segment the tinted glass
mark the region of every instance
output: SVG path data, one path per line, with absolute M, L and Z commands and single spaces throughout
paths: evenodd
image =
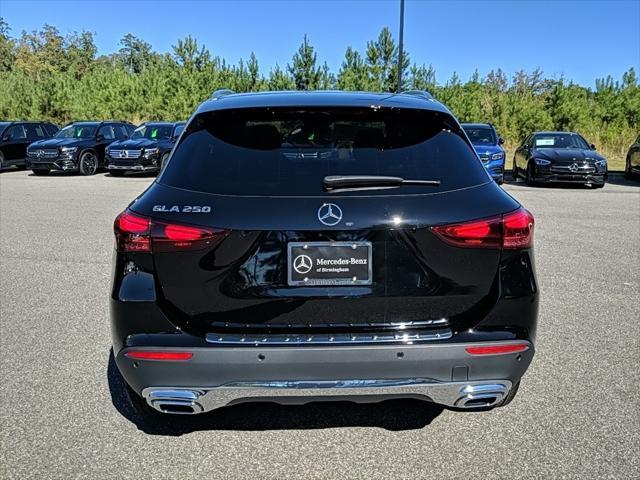
M 131 137 L 133 139 L 140 139 L 144 138 L 154 140 L 167 139 L 171 137 L 172 129 L 172 125 L 146 124 L 136 129 L 133 133 Z
M 28 139 L 40 139 L 48 137 L 43 126 L 40 124 L 26 124 L 25 127 Z
M 486 127 L 473 127 L 465 126 L 463 127 L 469 138 L 473 144 L 477 144 L 496 145 L 497 141 L 495 134 L 492 128 Z
M 92 138 L 96 135 L 97 125 L 86 125 L 78 124 L 76 125 L 70 125 L 60 130 L 55 136 L 57 138 Z
M 570 133 L 553 133 L 551 134 L 537 134 L 534 139 L 534 144 L 536 148 L 573 149 L 590 149 L 590 148 L 583 138 L 576 134 Z
M 26 132 L 23 125 L 15 125 L 13 126 L 8 128 L 7 132 L 10 136 L 12 141 L 13 140 L 25 140 L 27 137 Z
M 10 123 L 11 122 L 0 122 L 0 135 L 1 135 Z
M 127 129 L 125 125 L 115 125 L 114 128 L 117 140 L 122 140 L 129 136 Z
M 427 189 L 407 186 L 391 190 L 374 190 L 371 194 L 398 194 L 431 192 L 467 187 L 488 181 L 485 171 L 454 120 L 448 114 L 423 110 L 381 108 L 377 109 L 319 108 L 308 109 L 292 108 L 267 109 L 263 108 L 213 111 L 200 114 L 190 123 L 160 179 L 161 183 L 192 190 L 221 194 L 280 196 L 285 195 L 310 196 L 323 194 L 322 183 L 326 175 L 374 175 L 397 176 L 407 179 L 436 179 L 441 181 L 441 186 Z
M 174 138 L 176 138 L 181 134 L 184 129 L 186 124 L 180 124 L 175 126 L 174 135 L 173 133 Z

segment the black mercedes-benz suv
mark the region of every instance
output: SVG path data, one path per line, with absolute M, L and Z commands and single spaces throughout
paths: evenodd
M 114 359 L 127 384 L 129 400 L 139 413 L 155 419 L 158 413 L 196 414 L 234 403 L 259 399 L 287 403 L 302 403 L 320 399 L 346 399 L 364 402 L 399 397 L 420 398 L 459 409 L 489 408 L 509 403 L 533 357 L 538 307 L 538 288 L 533 264 L 533 216 L 491 179 L 454 116 L 427 94 L 385 94 L 330 92 L 223 94 L 203 103 L 193 115 L 158 179 L 115 219 L 115 251 L 110 305 Z
M 10 122 L 0 121 L 0 169 L 11 166 L 16 166 L 22 169 L 26 168 L 27 146 L 33 142 L 42 139 L 50 138 L 58 132 L 59 128 L 53 124 L 48 122 L 24 121 L 14 121 Z
M 128 171 L 138 172 L 151 171 L 159 171 L 166 162 L 174 145 L 187 122 L 147 122 L 137 127 L 129 139 L 113 142 L 106 151 L 107 159 L 107 168 L 113 176 L 122 176 Z
M 110 143 L 127 138 L 133 131 L 135 127 L 128 122 L 112 121 L 97 121 L 95 122 L 76 122 L 69 124 L 60 130 L 53 138 L 34 142 L 27 148 L 28 166 L 35 175 L 47 175 L 52 170 L 78 172 L 84 175 L 93 175 L 101 168 L 105 166 L 105 149 Z
M 522 175 L 528 185 L 534 185 L 540 183 L 580 183 L 599 188 L 603 187 L 606 181 L 608 172 L 606 159 L 596 151 L 595 146 L 587 142 L 580 134 L 572 132 L 535 132 L 527 137 L 514 153 L 512 174 L 514 179 Z

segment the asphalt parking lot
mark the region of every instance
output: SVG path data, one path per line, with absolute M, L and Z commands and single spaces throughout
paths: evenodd
M 530 188 L 519 182 L 504 187 L 536 215 L 536 267 L 542 294 L 536 357 L 515 400 L 510 406 L 490 412 L 451 412 L 420 401 L 392 401 L 379 404 L 320 403 L 304 406 L 248 404 L 223 409 L 201 417 L 185 417 L 180 427 L 165 432 L 141 423 L 124 405 L 119 380 L 109 359 L 110 341 L 108 310 L 113 218 L 154 179 L 150 177 L 68 176 L 33 177 L 28 172 L 8 171 L 0 173 L 0 422 L 1 437 L 0 474 L 1 478 L 330 478 L 638 478 L 640 471 L 640 184 L 617 179 L 600 190 L 581 188 Z

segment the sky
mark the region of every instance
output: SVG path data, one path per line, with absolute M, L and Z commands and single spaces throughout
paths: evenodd
M 217 56 L 233 64 L 255 52 L 260 63 L 260 71 L 265 74 L 277 63 L 284 68 L 307 33 L 321 64 L 326 61 L 334 73 L 338 71 L 348 45 L 364 53 L 367 41 L 375 39 L 384 26 L 388 26 L 397 40 L 399 29 L 399 0 L 348 1 L 328 0 L 251 1 L 89 0 L 0 0 L 0 14 L 10 26 L 12 36 L 40 28 L 46 23 L 56 26 L 62 33 L 85 30 L 94 32 L 99 55 L 118 51 L 120 39 L 129 32 L 150 43 L 157 52 L 170 52 L 173 44 L 190 34 Z M 640 71 L 640 0 L 524 1 L 492 0 L 405 0 L 405 46 L 413 63 L 433 65 L 438 83 L 445 83 L 456 71 L 464 82 L 477 70 L 484 76 L 492 69 L 502 68 L 510 77 L 520 69 L 531 71 L 539 66 L 549 77 L 562 77 L 593 88 L 595 79 L 611 75 L 617 80 L 632 66 Z

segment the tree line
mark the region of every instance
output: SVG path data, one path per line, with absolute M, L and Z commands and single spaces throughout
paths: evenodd
M 178 40 L 170 53 L 156 53 L 149 43 L 129 33 L 122 38 L 117 53 L 98 56 L 93 33 L 85 31 L 62 35 L 55 26 L 45 25 L 39 30 L 12 36 L 10 26 L 0 16 L 0 119 L 43 119 L 61 124 L 80 119 L 121 119 L 139 123 L 147 119 L 170 120 L 187 118 L 198 104 L 220 88 L 229 88 L 238 92 L 272 90 L 336 89 L 370 91 L 396 91 L 398 47 L 389 29 L 383 28 L 377 38 L 367 42 L 363 51 L 348 46 L 337 74 L 318 60 L 316 49 L 306 35 L 288 63 L 273 66 L 266 75 L 262 73 L 255 53 L 233 64 L 213 54 L 191 36 Z M 580 132 L 614 162 L 623 161 L 626 150 L 640 132 L 640 88 L 635 70 L 631 67 L 619 80 L 609 77 L 595 80 L 595 89 L 582 86 L 563 78 L 548 78 L 539 68 L 532 72 L 518 71 L 510 79 L 500 67 L 482 77 L 476 72 L 465 82 L 456 74 L 443 82 L 437 80 L 433 66 L 413 63 L 410 54 L 403 54 L 403 89 L 428 90 L 462 121 L 493 123 L 511 148 L 533 130 L 574 130 Z

